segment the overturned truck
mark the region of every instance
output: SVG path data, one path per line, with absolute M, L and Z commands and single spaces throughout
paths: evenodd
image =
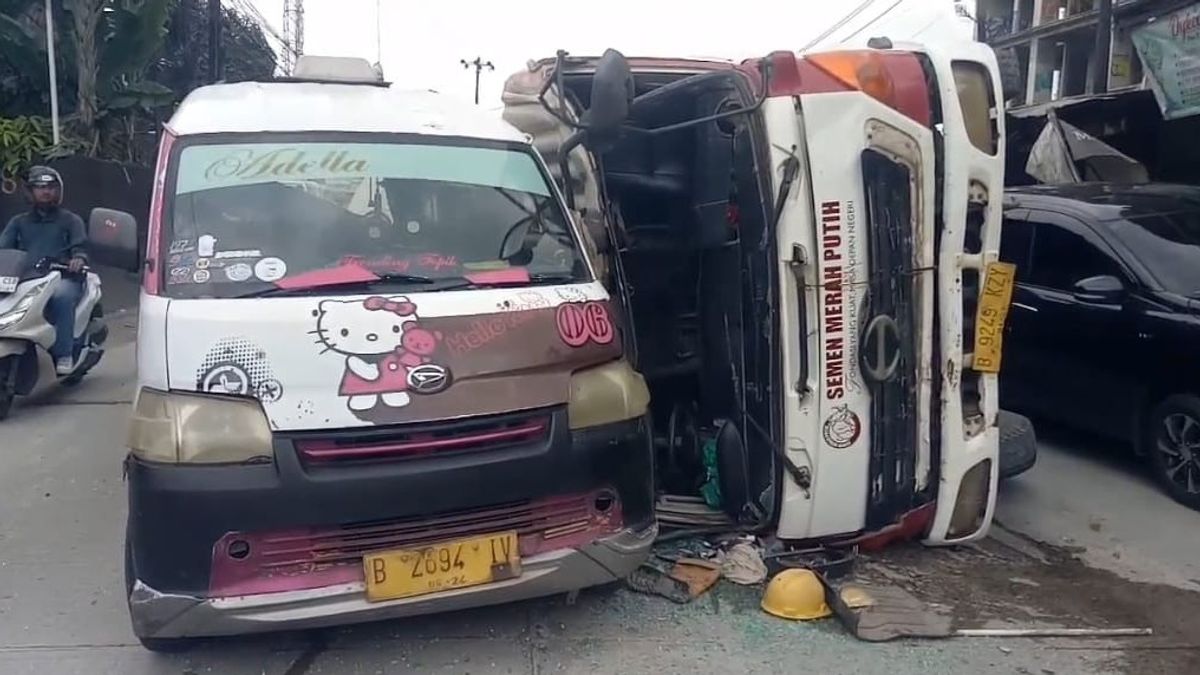
M 767 529 L 783 539 L 852 542 L 906 535 L 939 545 L 984 537 L 992 516 L 1000 467 L 1000 423 L 996 379 L 1012 271 L 997 264 L 1004 157 L 1003 99 L 995 55 L 985 45 L 962 45 L 953 52 L 886 44 L 877 49 L 800 55 L 784 51 L 741 63 L 668 59 L 627 59 L 612 49 L 599 58 L 574 58 L 562 52 L 509 77 L 503 95 L 505 120 L 527 133 L 552 169 L 619 308 L 631 363 L 648 383 L 656 460 L 657 512 L 662 526 Z M 1033 430 L 1019 421 L 1006 438 L 1028 461 Z

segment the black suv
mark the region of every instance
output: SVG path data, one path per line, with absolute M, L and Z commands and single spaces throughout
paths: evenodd
M 1017 265 L 1017 282 L 1007 325 L 1001 379 L 1002 406 L 1132 442 L 1139 453 L 1147 456 L 1159 481 L 1177 501 L 1200 510 L 1200 187 L 1158 184 L 1131 185 L 1081 184 L 1010 189 L 1006 194 L 1000 259 Z

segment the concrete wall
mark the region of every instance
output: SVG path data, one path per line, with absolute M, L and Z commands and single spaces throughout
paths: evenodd
M 80 157 L 72 157 L 48 163 L 63 175 L 64 186 L 64 206 L 77 214 L 86 221 L 92 209 L 98 207 L 110 208 L 128 212 L 136 217 L 139 225 L 139 250 L 144 250 L 145 237 L 154 172 L 150 168 Z M 13 185 L 6 182 L 4 189 L 0 190 L 0 227 L 13 216 L 27 209 L 30 205 L 19 182 L 13 191 Z

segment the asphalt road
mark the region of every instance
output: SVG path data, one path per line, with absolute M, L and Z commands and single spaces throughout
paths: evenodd
M 132 318 L 117 317 L 114 344 L 100 368 L 76 389 L 18 405 L 11 419 L 0 424 L 0 674 L 21 675 L 173 673 L 183 675 L 442 672 L 451 673 L 780 673 L 817 672 L 902 675 L 909 673 L 1144 673 L 1133 642 L 1058 640 L 956 640 L 870 644 L 849 638 L 835 621 L 796 625 L 771 618 L 758 611 L 758 590 L 726 585 L 685 607 L 611 588 L 584 593 L 573 606 L 558 598 L 483 610 L 327 631 L 206 642 L 184 655 L 162 656 L 143 651 L 131 634 L 122 596 L 121 547 L 125 510 L 120 464 L 133 372 Z M 1003 489 L 1001 519 L 1019 534 L 1003 532 L 1000 540 L 955 552 L 908 549 L 869 562 L 902 578 L 925 578 L 933 589 L 959 588 L 957 602 L 974 593 L 974 579 L 992 579 L 976 604 L 993 608 L 976 625 L 1003 625 L 1018 606 L 981 598 L 1004 598 L 1014 587 L 1034 584 L 1038 598 L 1070 593 L 1070 579 L 1083 579 L 1092 572 L 1075 570 L 1055 581 L 1064 562 L 1019 533 L 1054 544 L 1084 547 L 1083 558 L 1130 578 L 1197 589 L 1200 560 L 1199 516 L 1164 499 L 1126 469 L 1047 444 L 1036 468 Z M 1035 597 L 1019 607 L 1045 624 L 1065 625 L 1073 615 L 1045 607 L 1029 611 Z M 1176 654 L 1187 648 L 1185 637 L 1155 645 Z

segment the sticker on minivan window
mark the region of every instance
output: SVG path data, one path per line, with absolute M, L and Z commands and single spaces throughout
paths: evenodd
M 255 264 L 254 270 L 254 274 L 260 281 L 271 283 L 281 279 L 287 274 L 287 265 L 282 259 L 275 257 L 268 257 L 260 260 Z

